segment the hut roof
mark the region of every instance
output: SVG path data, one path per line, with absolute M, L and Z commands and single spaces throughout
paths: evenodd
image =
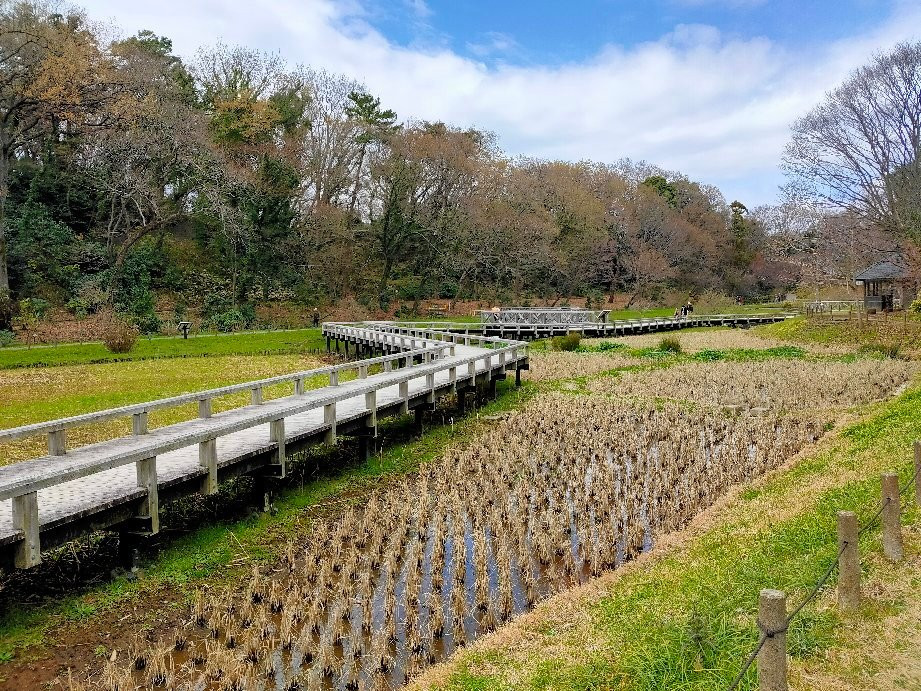
M 855 277 L 854 281 L 874 281 L 897 280 L 910 278 L 910 274 L 904 267 L 897 263 L 889 260 L 885 260 L 876 263 L 866 269 Z

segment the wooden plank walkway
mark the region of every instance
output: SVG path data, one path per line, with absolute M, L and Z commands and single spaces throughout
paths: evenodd
M 390 322 L 323 325 L 328 344 L 351 343 L 365 353 L 383 355 L 348 363 L 6 430 L 0 430 L 0 442 L 41 434 L 48 435 L 48 455 L 0 467 L 0 564 L 27 568 L 41 562 L 41 551 L 94 530 L 107 528 L 152 535 L 159 531 L 159 505 L 163 501 L 200 492 L 213 495 L 220 482 L 239 474 L 253 474 L 261 478 L 285 478 L 287 453 L 310 445 L 333 442 L 340 433 L 366 438 L 375 434 L 378 417 L 401 414 L 433 404 L 436 398 L 486 381 L 491 386 L 508 371 L 516 371 L 516 383 L 528 365 L 527 340 L 578 331 L 588 335 L 610 336 L 708 326 L 745 326 L 785 319 L 787 315 L 724 315 L 677 319 L 666 318 L 563 325 L 523 324 L 398 324 Z M 131 416 L 134 434 L 68 450 L 65 440 L 69 428 Z M 147 423 L 149 412 L 198 401 L 199 418 L 151 430 Z M 251 391 L 251 405 L 211 415 L 211 399 L 246 389 Z M 263 387 L 284 382 L 294 383 L 292 395 L 264 402 Z M 305 391 L 306 379 L 328 374 L 330 385 Z M 357 371 L 357 379 L 340 382 L 340 375 L 349 370 Z
M 338 383 L 338 373 L 349 368 L 359 371 L 356 379 L 292 395 L 153 430 L 146 430 L 146 410 L 165 407 L 161 401 L 0 432 L 0 438 L 12 439 L 47 432 L 51 452 L 44 457 L 0 467 L 0 550 L 20 568 L 39 564 L 42 550 L 94 529 L 118 526 L 155 533 L 159 530 L 159 501 L 166 496 L 216 491 L 218 482 L 241 472 L 255 472 L 282 479 L 286 471 L 286 454 L 290 448 L 335 441 L 337 433 L 373 435 L 378 416 L 398 414 L 433 403 L 436 397 L 473 385 L 478 380 L 492 381 L 505 375 L 506 370 L 527 367 L 526 344 L 478 338 L 467 346 L 454 334 L 430 332 L 430 338 L 403 337 L 377 329 L 331 324 L 323 328 L 328 337 L 363 343 L 367 349 L 397 351 L 393 354 L 292 376 L 301 383 L 307 375 L 329 372 Z M 130 415 L 144 415 L 145 426 L 136 434 L 65 451 L 59 432 L 73 426 Z M 173 404 L 212 397 L 220 389 L 168 400 Z M 259 391 L 266 380 L 235 386 Z M 385 370 L 371 375 L 369 369 L 377 364 Z
M 427 329 L 440 329 L 467 335 L 482 335 L 526 341 L 553 337 L 577 331 L 587 337 L 617 337 L 644 333 L 661 332 L 706 327 L 720 327 L 747 328 L 758 325 L 780 322 L 795 316 L 789 313 L 768 313 L 770 314 L 724 315 L 703 315 L 687 317 L 662 317 L 616 320 L 608 322 L 554 323 L 505 323 L 494 320 L 478 323 L 424 322 L 402 323 L 398 328 L 390 322 L 369 322 L 380 328 L 390 328 L 394 332 L 420 333 Z M 541 321 L 535 317 L 534 322 Z

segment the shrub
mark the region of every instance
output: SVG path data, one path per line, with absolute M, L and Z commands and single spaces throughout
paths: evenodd
M 665 336 L 659 341 L 658 350 L 664 352 L 668 352 L 678 354 L 682 353 L 682 347 L 679 338 L 672 336 Z
M 14 332 L 9 330 L 0 330 L 0 348 L 8 346 L 12 344 L 16 341 L 16 336 Z
M 132 350 L 137 341 L 139 333 L 138 328 L 132 323 L 130 319 L 122 316 L 113 316 L 107 320 L 103 328 L 103 334 L 102 339 L 105 346 L 111 353 L 127 353 Z
M 604 341 L 598 345 L 597 350 L 601 352 L 610 351 L 621 350 L 627 347 L 624 343 L 611 341 Z
M 581 334 L 576 332 L 572 332 L 562 336 L 557 336 L 552 339 L 552 349 L 558 351 L 574 351 L 579 347 L 581 339 Z

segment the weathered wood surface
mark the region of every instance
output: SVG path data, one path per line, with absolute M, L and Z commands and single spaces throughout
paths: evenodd
M 525 345 L 483 341 L 488 347 L 454 345 L 454 335 L 431 334 L 438 341 L 413 335 L 396 338 L 393 332 L 333 325 L 326 332 L 331 338 L 349 338 L 373 348 L 414 349 L 392 357 L 374 358 L 318 371 L 330 373 L 332 385 L 292 395 L 224 412 L 144 432 L 146 425 L 137 424 L 134 434 L 67 451 L 65 455 L 53 455 L 0 467 L 0 545 L 21 542 L 25 533 L 34 538 L 42 531 L 145 497 L 146 508 L 156 514 L 157 490 L 196 478 L 202 490 L 209 494 L 216 490 L 216 471 L 256 456 L 273 454 L 284 475 L 284 445 L 307 438 L 334 441 L 336 428 L 362 418 L 370 425 L 376 424 L 377 411 L 394 406 L 394 410 L 407 410 L 408 399 L 433 400 L 435 389 L 450 390 L 478 375 L 526 362 Z M 35 563 L 36 545 L 23 544 L 17 549 L 16 564 L 24 567 Z M 360 367 L 365 376 L 338 384 L 338 372 L 349 367 Z M 423 363 L 393 370 L 394 358 L 406 363 L 421 355 Z M 367 376 L 367 367 L 377 364 L 386 365 L 384 372 Z M 22 512 L 34 512 L 37 504 L 37 524 Z M 117 417 L 126 415 L 124 407 L 118 414 L 107 410 L 102 414 Z M 251 382 L 232 387 L 242 390 L 255 388 Z M 287 375 L 273 380 L 297 379 L 297 375 Z M 189 394 L 190 400 L 201 400 L 197 394 Z M 135 415 L 134 406 L 128 406 L 127 413 Z M 14 502 L 22 509 L 13 512 Z

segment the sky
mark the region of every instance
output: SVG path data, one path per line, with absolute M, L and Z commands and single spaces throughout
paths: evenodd
M 493 131 L 506 154 L 556 159 L 610 162 L 626 157 L 682 172 L 692 179 L 719 186 L 728 200 L 739 199 L 749 206 L 775 201 L 784 179 L 779 166 L 791 123 L 869 58 L 903 40 L 921 40 L 921 2 L 910 0 L 253 0 L 156 0 L 85 0 L 80 3 L 94 20 L 116 23 L 125 36 L 146 28 L 173 40 L 176 54 L 191 60 L 198 49 L 222 41 L 279 53 L 292 65 L 300 63 L 345 74 L 361 82 L 402 120 L 425 119 Z

